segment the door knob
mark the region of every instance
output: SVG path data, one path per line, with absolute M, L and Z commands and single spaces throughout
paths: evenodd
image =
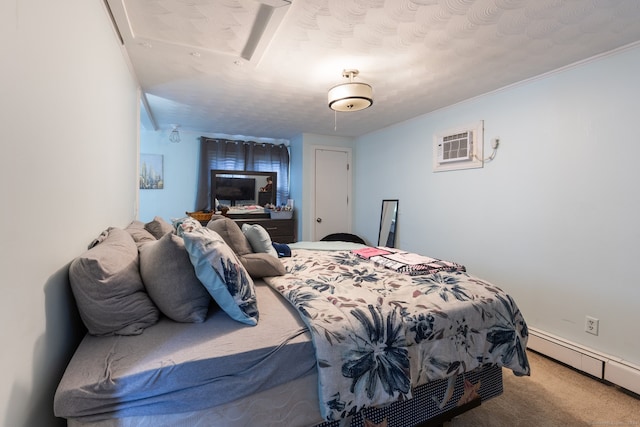
M 321 223 L 322 221 L 322 219 L 321 218 L 317 218 L 316 221 L 317 223 Z

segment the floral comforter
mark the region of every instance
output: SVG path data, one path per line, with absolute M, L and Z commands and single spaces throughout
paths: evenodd
M 298 311 L 312 333 L 317 359 L 321 413 L 326 420 L 338 419 L 354 414 L 365 406 L 381 405 L 403 398 L 410 398 L 412 387 L 437 379 L 450 378 L 486 364 L 494 364 L 512 369 L 518 375 L 529 375 L 529 366 L 525 351 L 528 333 L 524 318 L 512 298 L 496 286 L 461 271 L 412 276 L 396 272 L 359 257 L 349 251 L 320 251 L 297 249 L 291 258 L 281 258 L 288 272 L 284 276 L 265 278 L 266 282 L 285 297 Z

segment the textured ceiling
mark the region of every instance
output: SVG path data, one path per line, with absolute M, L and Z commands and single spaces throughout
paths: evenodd
M 184 129 L 200 132 L 287 139 L 303 133 L 349 136 L 358 136 L 640 40 L 640 0 L 292 0 L 107 0 L 145 97 L 149 112 L 158 130 L 169 130 L 174 123 Z M 327 107 L 327 90 L 343 82 L 342 69 L 360 69 L 357 81 L 369 83 L 374 89 L 374 105 L 367 110 L 336 114 Z

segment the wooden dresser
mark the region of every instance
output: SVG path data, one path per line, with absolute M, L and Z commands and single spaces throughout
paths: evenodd
M 292 243 L 296 242 L 294 219 L 272 219 L 266 214 L 249 214 L 236 217 L 234 216 L 226 216 L 236 222 L 241 228 L 243 224 L 260 224 L 269 234 L 273 242 L 280 243 Z M 206 213 L 199 211 L 197 212 L 185 212 L 200 222 L 205 227 L 211 218 L 211 213 Z
M 259 224 L 268 232 L 271 237 L 271 240 L 276 243 L 292 243 L 296 242 L 294 224 L 294 219 L 276 219 L 264 218 L 238 219 L 232 218 L 241 228 L 243 224 Z

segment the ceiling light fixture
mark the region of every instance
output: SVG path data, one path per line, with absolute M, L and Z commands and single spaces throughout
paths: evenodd
M 328 91 L 328 105 L 332 110 L 341 112 L 356 111 L 362 110 L 368 108 L 373 104 L 372 88 L 369 84 L 353 82 L 353 80 L 360 72 L 356 69 L 343 70 L 343 77 L 348 78 L 350 82 L 335 86 Z
M 173 125 L 173 128 L 169 135 L 169 140 L 173 143 L 177 143 L 181 142 L 181 138 L 178 129 L 179 125 Z

